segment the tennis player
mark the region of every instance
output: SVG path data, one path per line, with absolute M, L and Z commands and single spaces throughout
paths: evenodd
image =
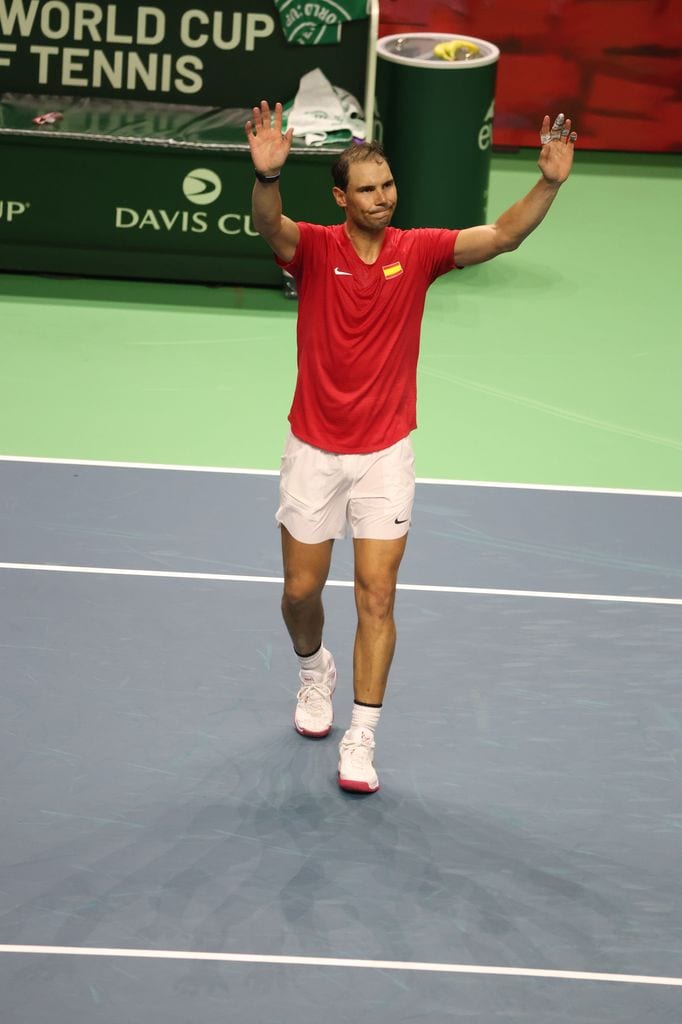
M 333 656 L 323 645 L 324 610 L 321 596 L 328 576 L 334 540 L 350 533 L 353 537 L 357 620 L 353 660 L 354 700 L 351 722 L 339 746 L 338 781 L 343 789 L 370 794 L 380 787 L 374 763 L 375 738 L 396 641 L 393 611 L 399 569 L 411 521 L 415 479 L 410 433 L 416 426 L 416 374 L 422 317 L 427 289 L 438 276 L 513 251 L 542 221 L 571 170 L 576 134 L 563 114 L 542 120 L 539 162 L 541 177 L 531 190 L 493 223 L 459 230 L 433 229 L 400 230 L 390 227 L 398 192 L 386 156 L 379 144 L 357 144 L 342 152 L 332 170 L 334 199 L 345 214 L 345 222 L 330 227 L 294 221 L 283 214 L 279 182 L 292 143 L 292 130 L 282 133 L 282 106 L 260 102 L 245 127 L 255 171 L 252 223 L 274 252 L 278 265 L 293 275 L 299 292 L 297 382 L 289 419 L 291 428 L 281 462 L 280 503 L 276 516 L 281 532 L 284 572 L 282 612 L 300 667 L 294 725 L 302 736 L 320 738 L 331 733 L 336 672 Z

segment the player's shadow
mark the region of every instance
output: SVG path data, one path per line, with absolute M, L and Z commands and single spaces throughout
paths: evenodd
M 326 742 L 303 742 L 292 730 L 267 733 L 259 743 L 240 738 L 224 761 L 202 777 L 184 780 L 177 791 L 170 782 L 164 798 L 134 809 L 135 828 L 100 828 L 51 850 L 48 871 L 39 870 L 30 896 L 0 918 L 14 941 L 34 941 L 39 926 L 42 941 L 58 945 L 128 946 L 439 962 L 480 963 L 582 970 L 661 972 L 662 945 L 672 948 L 679 937 L 679 908 L 672 907 L 669 882 L 584 850 L 570 849 L 494 811 L 427 797 L 395 772 L 379 793 L 360 801 L 339 791 L 335 776 L 335 750 L 340 731 Z

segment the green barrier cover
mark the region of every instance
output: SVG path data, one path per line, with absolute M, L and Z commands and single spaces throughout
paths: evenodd
M 151 104 L 147 102 L 88 98 L 39 96 L 6 94 L 0 98 L 0 136 L 31 134 L 45 137 L 45 145 L 52 145 L 56 137 L 143 143 L 210 145 L 244 145 L 244 123 L 251 114 L 247 109 L 226 110 L 208 107 L 166 104 Z M 36 127 L 35 119 L 48 113 L 58 113 L 58 120 Z
M 168 145 L 210 149 L 247 149 L 244 126 L 252 111 L 246 108 L 220 108 L 83 97 L 39 96 L 6 94 L 0 97 L 0 145 L 4 137 L 29 135 L 46 138 L 46 145 L 52 145 L 57 138 L 96 141 L 126 142 L 131 144 Z M 320 151 L 306 147 L 304 140 L 296 138 L 291 145 L 294 151 L 306 152 L 314 159 Z M 57 120 L 37 127 L 34 119 L 53 112 L 59 115 Z M 338 152 L 339 148 L 325 146 L 325 152 Z

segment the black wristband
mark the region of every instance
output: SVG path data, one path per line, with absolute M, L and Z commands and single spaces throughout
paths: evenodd
M 263 174 L 257 170 L 255 170 L 255 176 L 258 181 L 264 184 L 270 184 L 275 182 L 279 180 L 281 171 L 276 173 L 278 174 L 268 176 L 268 175 Z

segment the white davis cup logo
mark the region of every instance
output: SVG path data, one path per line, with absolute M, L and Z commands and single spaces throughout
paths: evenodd
M 209 211 L 187 209 L 139 208 L 116 206 L 115 211 L 115 227 L 120 230 L 139 229 L 150 229 L 155 232 L 205 234 L 214 226 L 222 235 L 238 235 L 257 236 L 251 225 L 251 217 L 249 213 L 227 212 L 210 217 Z M 215 203 L 222 194 L 224 188 L 218 173 L 206 168 L 198 168 L 187 173 L 182 182 L 181 188 L 185 199 L 195 206 L 208 206 Z
M 222 191 L 222 182 L 216 173 L 208 169 L 198 169 L 188 173 L 183 182 L 183 193 L 189 201 L 197 205 L 209 205 L 218 199 Z

